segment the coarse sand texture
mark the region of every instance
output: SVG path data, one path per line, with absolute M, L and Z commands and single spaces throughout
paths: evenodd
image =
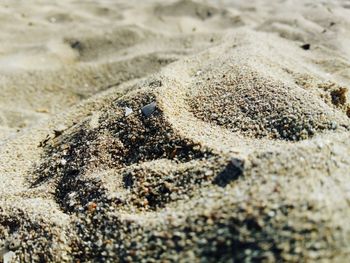
M 0 6 L 0 262 L 350 262 L 350 94 L 350 4 L 344 0 L 307 1 L 297 0 L 268 1 L 218 0 L 135 1 L 110 0 L 92 1 L 5 1 Z

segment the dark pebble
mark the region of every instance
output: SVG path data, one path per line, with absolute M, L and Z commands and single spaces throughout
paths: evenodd
M 235 158 L 232 158 L 228 163 L 226 167 L 217 175 L 213 182 L 213 183 L 218 185 L 222 187 L 224 187 L 232 181 L 237 180 L 242 174 L 243 176 L 244 168 L 244 160 L 239 159 Z
M 311 46 L 310 44 L 305 44 L 300 47 L 305 50 L 309 50 Z
M 155 110 L 156 106 L 156 102 L 151 102 L 153 103 L 148 104 L 141 108 L 141 110 L 142 114 L 146 117 L 150 117 L 153 113 Z
M 70 44 L 70 45 L 72 49 L 81 50 L 82 50 L 82 43 L 79 41 L 75 41 Z

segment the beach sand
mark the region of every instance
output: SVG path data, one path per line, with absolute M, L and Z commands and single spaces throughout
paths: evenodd
M 0 261 L 9 262 L 296 262 L 350 262 L 350 102 L 350 4 L 346 1 L 257 0 L 207 1 L 182 0 L 170 1 L 103 0 L 95 1 L 1 1 L 0 9 Z

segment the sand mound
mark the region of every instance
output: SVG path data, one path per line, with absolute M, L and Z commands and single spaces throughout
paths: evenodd
M 230 55 L 204 66 L 200 74 L 200 80 L 196 79 L 196 89 L 191 89 L 193 99 L 189 99 L 194 115 L 202 120 L 211 122 L 224 127 L 234 132 L 239 132 L 244 135 L 256 138 L 264 137 L 294 141 L 308 138 L 323 130 L 333 130 L 340 126 L 348 129 L 349 121 L 347 115 L 338 112 L 325 103 L 323 99 L 315 96 L 299 86 L 285 81 L 281 77 L 277 78 L 273 75 L 266 73 L 266 69 L 272 66 L 267 64 L 263 72 L 261 68 L 269 58 L 259 57 L 261 63 L 257 69 L 249 59 L 241 58 L 238 54 L 243 51 L 239 49 L 233 51 Z M 342 91 L 337 89 L 329 93 L 335 106 L 347 103 L 336 94 Z M 213 74 L 210 70 L 218 65 L 222 65 Z M 245 45 L 245 52 L 256 53 Z M 278 49 L 278 47 L 270 46 L 270 49 Z M 226 54 L 230 53 L 228 49 Z
M 0 149 L 3 164 L 0 169 L 0 258 L 23 262 L 160 262 L 297 261 L 343 261 L 349 258 L 350 227 L 347 222 L 350 215 L 349 202 L 350 107 L 348 90 L 349 76 L 346 70 L 336 70 L 341 63 L 349 63 L 345 48 L 333 49 L 337 41 L 318 36 L 327 25 L 328 17 L 321 4 L 255 3 L 259 9 L 245 2 L 220 4 L 181 0 L 164 3 L 107 2 L 84 4 L 77 2 L 57 3 L 49 12 L 42 6 L 32 18 L 46 26 L 31 33 L 56 31 L 55 43 L 47 44 L 47 39 L 31 40 L 37 51 L 23 47 L 19 62 L 34 56 L 45 57 L 49 66 L 36 68 L 14 63 L 11 70 L 3 70 L 4 76 L 0 86 L 6 97 L 2 99 L 0 120 L 2 141 Z M 268 9 L 271 4 L 276 11 L 286 6 L 304 15 L 297 15 L 289 10 L 284 18 Z M 347 12 L 342 4 L 329 4 L 339 19 Z M 306 18 L 307 13 L 311 18 L 315 8 L 322 11 L 324 19 Z M 291 30 L 294 19 L 298 24 L 291 34 L 281 34 L 282 30 Z M 4 45 L 7 59 L 15 54 L 9 46 Z M 62 30 L 63 25 L 76 26 L 70 34 Z

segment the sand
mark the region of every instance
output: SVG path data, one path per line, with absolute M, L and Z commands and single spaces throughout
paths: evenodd
M 350 94 L 350 4 L 346 1 L 252 1 L 194 1 L 187 0 L 165 1 L 36 1 L 1 1 L 0 6 L 0 157 L 0 261 L 9 262 L 298 262 L 348 262 L 350 258 Z

